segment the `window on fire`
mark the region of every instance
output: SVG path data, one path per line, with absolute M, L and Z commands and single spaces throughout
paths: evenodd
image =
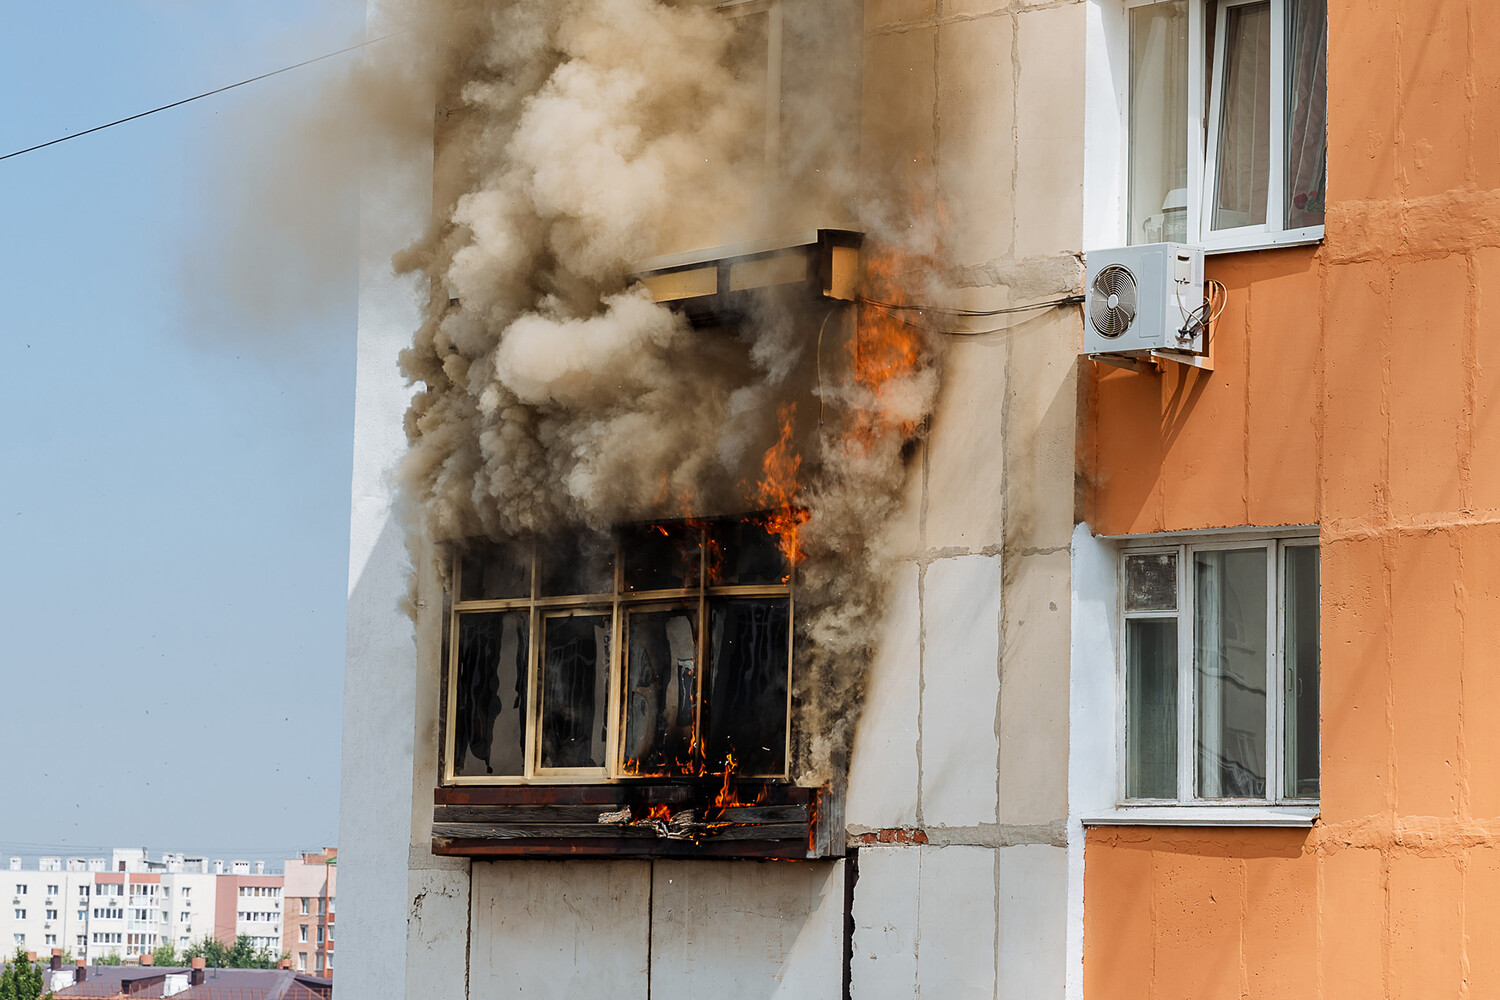
M 782 779 L 787 774 L 794 534 L 786 511 L 728 519 L 663 521 L 624 527 L 608 536 L 472 544 L 455 559 L 449 647 L 446 780 L 457 783 L 596 780 L 724 774 Z

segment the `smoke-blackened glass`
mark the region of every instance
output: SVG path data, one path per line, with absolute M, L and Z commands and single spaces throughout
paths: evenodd
M 739 520 L 715 522 L 710 528 L 707 552 L 707 585 L 712 586 L 776 585 L 786 583 L 790 572 L 779 536 L 772 532 L 764 518 L 748 518 Z
M 524 772 L 529 615 L 524 611 L 462 613 L 458 616 L 456 692 L 453 771 L 457 775 L 521 776 Z
M 600 535 L 586 534 L 541 540 L 537 546 L 539 597 L 556 597 L 611 594 L 614 589 L 614 546 L 611 537 Z
M 608 681 L 611 615 L 607 614 L 555 614 L 545 618 L 540 690 L 541 706 L 540 765 L 543 769 L 604 767 L 606 762 Z
M 636 610 L 628 613 L 624 692 L 624 727 L 621 751 L 624 772 L 628 775 L 664 775 L 688 772 L 692 767 L 698 691 L 697 611 L 684 608 Z
M 503 543 L 481 541 L 472 543 L 460 556 L 461 571 L 459 601 L 518 599 L 530 597 L 531 588 L 531 552 L 529 543 L 515 541 Z
M 621 531 L 620 540 L 624 590 L 628 592 L 644 592 L 696 588 L 700 585 L 702 531 L 697 524 L 690 522 L 664 522 L 630 527 Z
M 709 612 L 709 666 L 706 681 L 704 750 L 709 771 L 722 771 L 732 754 L 737 774 L 775 777 L 785 772 L 790 607 L 788 599 L 756 598 L 752 599 L 715 599 Z

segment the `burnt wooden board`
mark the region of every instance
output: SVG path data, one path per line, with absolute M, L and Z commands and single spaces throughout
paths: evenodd
M 734 784 L 737 799 L 754 803 L 717 808 L 712 805 L 723 789 L 719 781 L 704 779 L 696 781 L 633 781 L 604 785 L 452 786 L 435 789 L 433 848 L 435 854 L 476 857 L 729 857 L 783 859 L 811 857 L 809 846 L 819 847 L 820 791 L 781 783 L 747 781 Z M 693 824 L 663 830 L 661 824 L 644 821 L 652 807 L 666 806 L 671 816 L 693 810 Z M 634 821 L 599 823 L 599 816 L 628 810 Z
M 476 805 L 472 806 L 438 805 L 434 807 L 434 823 L 469 823 L 527 824 L 598 823 L 600 816 L 618 810 L 611 804 L 597 805 Z M 734 806 L 717 810 L 709 808 L 698 812 L 698 819 L 711 818 L 714 822 L 737 823 L 808 822 L 810 811 L 807 804 Z
M 776 840 L 722 840 L 697 843 L 677 840 L 586 840 L 564 839 L 490 840 L 434 837 L 432 850 L 435 855 L 480 858 L 634 858 L 668 857 L 737 858 L 759 860 L 804 860 L 812 857 L 806 841 Z
M 634 803 L 688 805 L 700 802 L 704 805 L 710 804 L 721 787 L 715 780 L 693 783 L 666 783 L 626 782 L 598 785 L 438 786 L 434 793 L 434 803 L 440 805 L 528 805 L 579 804 L 615 808 Z M 760 805 L 775 805 L 811 802 L 816 789 L 775 783 L 744 781 L 734 785 L 740 801 L 753 800 Z

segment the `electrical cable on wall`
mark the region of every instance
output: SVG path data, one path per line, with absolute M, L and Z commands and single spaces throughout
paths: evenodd
M 898 314 L 902 313 L 933 314 L 940 316 L 960 318 L 1009 315 L 1080 304 L 1086 300 L 1081 293 L 1050 300 L 989 310 L 952 309 L 940 307 L 903 305 L 865 298 L 861 298 L 860 302 L 873 306 L 893 315 L 898 322 L 928 332 L 945 336 L 982 336 L 1006 332 L 1012 327 L 1003 327 L 985 330 L 961 330 L 945 329 L 920 323 Z

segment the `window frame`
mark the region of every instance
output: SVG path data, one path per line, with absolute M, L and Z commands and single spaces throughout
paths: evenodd
M 710 585 L 708 576 L 709 534 L 714 525 L 730 519 L 669 519 L 650 524 L 689 524 L 699 532 L 698 583 L 695 587 L 651 590 L 626 590 L 622 536 L 617 530 L 613 539 L 613 593 L 543 597 L 541 593 L 541 553 L 545 542 L 537 539 L 528 544 L 529 597 L 462 600 L 463 553 L 454 551 L 448 576 L 445 651 L 443 759 L 439 783 L 444 786 L 597 785 L 646 780 L 680 780 L 684 775 L 634 774 L 624 767 L 623 720 L 629 616 L 633 613 L 685 609 L 696 614 L 695 652 L 697 656 L 695 741 L 702 741 L 704 685 L 708 675 L 709 612 L 715 598 L 766 598 L 787 600 L 787 678 L 783 720 L 782 771 L 775 773 L 737 772 L 738 778 L 790 781 L 792 740 L 792 702 L 796 616 L 795 567 L 789 567 L 787 579 L 777 584 Z M 468 612 L 528 611 L 525 758 L 521 775 L 460 775 L 455 773 L 460 615 Z M 601 768 L 543 768 L 540 761 L 542 720 L 541 673 L 545 642 L 544 625 L 549 616 L 610 614 L 609 676 L 606 685 L 606 765 Z
M 1212 53 L 1207 52 L 1207 0 L 1186 0 L 1188 19 L 1187 121 L 1182 124 L 1187 131 L 1188 212 L 1186 242 L 1211 254 L 1320 243 L 1325 237 L 1326 225 L 1285 229 L 1286 147 L 1289 110 L 1286 105 L 1287 71 L 1287 0 L 1217 0 Z M 1269 103 L 1272 110 L 1269 154 L 1272 164 L 1267 195 L 1267 223 L 1216 231 L 1211 229 L 1211 205 L 1215 190 L 1214 176 L 1221 136 L 1224 58 L 1228 9 L 1268 1 L 1271 7 L 1271 62 Z M 1120 225 L 1125 245 L 1133 245 L 1129 216 L 1133 178 L 1131 172 L 1131 87 L 1133 75 L 1130 59 L 1133 10 L 1172 0 L 1123 0 L 1125 53 L 1120 125 L 1123 176 L 1120 189 Z
M 1145 817 L 1191 813 L 1203 820 L 1261 809 L 1270 823 L 1277 811 L 1304 811 L 1309 820 L 1320 808 L 1322 790 L 1317 798 L 1284 795 L 1287 757 L 1285 740 L 1286 682 L 1286 550 L 1321 546 L 1316 527 L 1263 532 L 1169 534 L 1120 540 L 1116 565 L 1118 639 L 1115 650 L 1115 799 L 1121 818 L 1132 813 Z M 1258 798 L 1197 796 L 1197 692 L 1195 628 L 1196 589 L 1191 573 L 1195 553 L 1259 550 L 1266 552 L 1267 618 L 1266 795 Z M 1129 797 L 1128 690 L 1128 622 L 1135 620 L 1165 620 L 1174 618 L 1177 626 L 1177 698 L 1176 761 L 1177 795 L 1172 798 Z M 1176 555 L 1176 610 L 1127 611 L 1127 557 L 1167 553 Z M 1321 760 L 1321 712 L 1318 748 Z

